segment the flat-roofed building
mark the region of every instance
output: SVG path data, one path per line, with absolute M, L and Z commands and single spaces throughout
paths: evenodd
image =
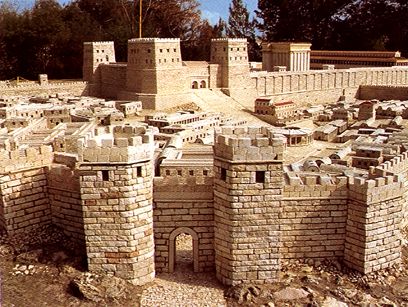
M 263 70 L 271 72 L 276 70 L 273 68 L 277 67 L 281 67 L 285 66 L 287 71 L 308 71 L 310 68 L 310 52 L 311 44 L 303 42 L 302 43 L 284 42 L 274 42 L 270 43 L 262 43 L 263 63 Z
M 397 51 L 340 51 L 318 50 L 312 50 L 310 53 L 310 69 L 323 69 L 329 65 L 333 65 L 337 69 L 342 69 L 362 67 L 380 67 L 403 66 L 408 66 L 408 59 L 401 57 L 401 53 Z

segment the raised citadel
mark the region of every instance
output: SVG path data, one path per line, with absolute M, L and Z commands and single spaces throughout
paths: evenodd
M 275 280 L 282 260 L 309 259 L 340 259 L 349 267 L 365 274 L 393 266 L 401 260 L 401 229 L 406 223 L 408 155 L 408 69 L 404 63 L 389 67 L 364 67 L 337 69 L 332 64 L 323 64 L 320 70 L 310 70 L 311 57 L 310 44 L 267 43 L 263 45 L 263 64 L 249 63 L 246 39 L 217 39 L 212 41 L 211 62 L 186 62 L 181 59 L 179 39 L 130 39 L 128 47 L 128 63 L 116 63 L 113 42 L 84 43 L 84 82 L 68 83 L 51 83 L 42 75 L 39 83 L 29 83 L 16 86 L 0 83 L 2 97 L 0 112 L 1 178 L 0 227 L 11 235 L 49 224 L 56 225 L 86 250 L 89 271 L 106 272 L 139 285 L 152 281 L 156 272 L 171 272 L 175 269 L 176 239 L 179 234 L 192 235 L 194 272 L 215 270 L 219 280 L 227 286 L 247 282 L 262 283 Z M 199 110 L 175 111 L 178 105 L 198 106 Z M 60 93 L 39 98 L 38 93 Z

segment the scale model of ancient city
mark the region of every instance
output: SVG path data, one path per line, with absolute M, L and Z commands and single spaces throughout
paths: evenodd
M 0 226 L 10 235 L 26 232 L 43 225 L 55 225 L 86 250 L 89 271 L 107 273 L 141 286 L 153 280 L 156 272 L 171 272 L 175 269 L 176 238 L 181 234 L 192 235 L 194 272 L 215 270 L 217 278 L 225 285 L 234 285 L 244 282 L 263 283 L 275 280 L 282 261 L 301 259 L 339 259 L 352 269 L 365 274 L 388 268 L 401 261 L 401 229 L 407 220 L 408 190 L 408 62 L 396 52 L 314 52 L 308 43 L 262 43 L 263 63 L 249 63 L 246 39 L 212 39 L 210 62 L 181 60 L 180 39 L 142 38 L 128 40 L 128 63 L 116 62 L 113 42 L 89 42 L 84 44 L 83 81 L 55 83 L 42 74 L 38 81 L 14 85 L 0 81 L 1 100 L 0 117 L 0 194 Z

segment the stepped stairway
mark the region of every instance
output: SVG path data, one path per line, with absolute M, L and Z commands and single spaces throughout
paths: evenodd
M 231 116 L 235 119 L 245 119 L 249 123 L 254 124 L 258 124 L 267 125 L 265 122 L 259 119 L 255 116 L 244 106 L 240 103 L 234 99 L 226 95 L 219 89 L 198 89 L 193 91 L 192 97 L 194 103 L 200 107 L 203 111 L 208 112 L 212 112 L 223 113 L 227 116 Z

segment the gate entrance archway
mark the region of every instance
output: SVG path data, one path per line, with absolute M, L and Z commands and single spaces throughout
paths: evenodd
M 176 229 L 170 234 L 169 241 L 169 272 L 173 274 L 175 266 L 176 258 L 176 238 L 181 234 L 186 234 L 191 236 L 192 238 L 193 261 L 193 264 L 194 272 L 198 272 L 199 270 L 199 262 L 198 264 L 199 257 L 198 240 L 198 236 L 196 232 L 189 228 L 185 227 L 181 227 Z

